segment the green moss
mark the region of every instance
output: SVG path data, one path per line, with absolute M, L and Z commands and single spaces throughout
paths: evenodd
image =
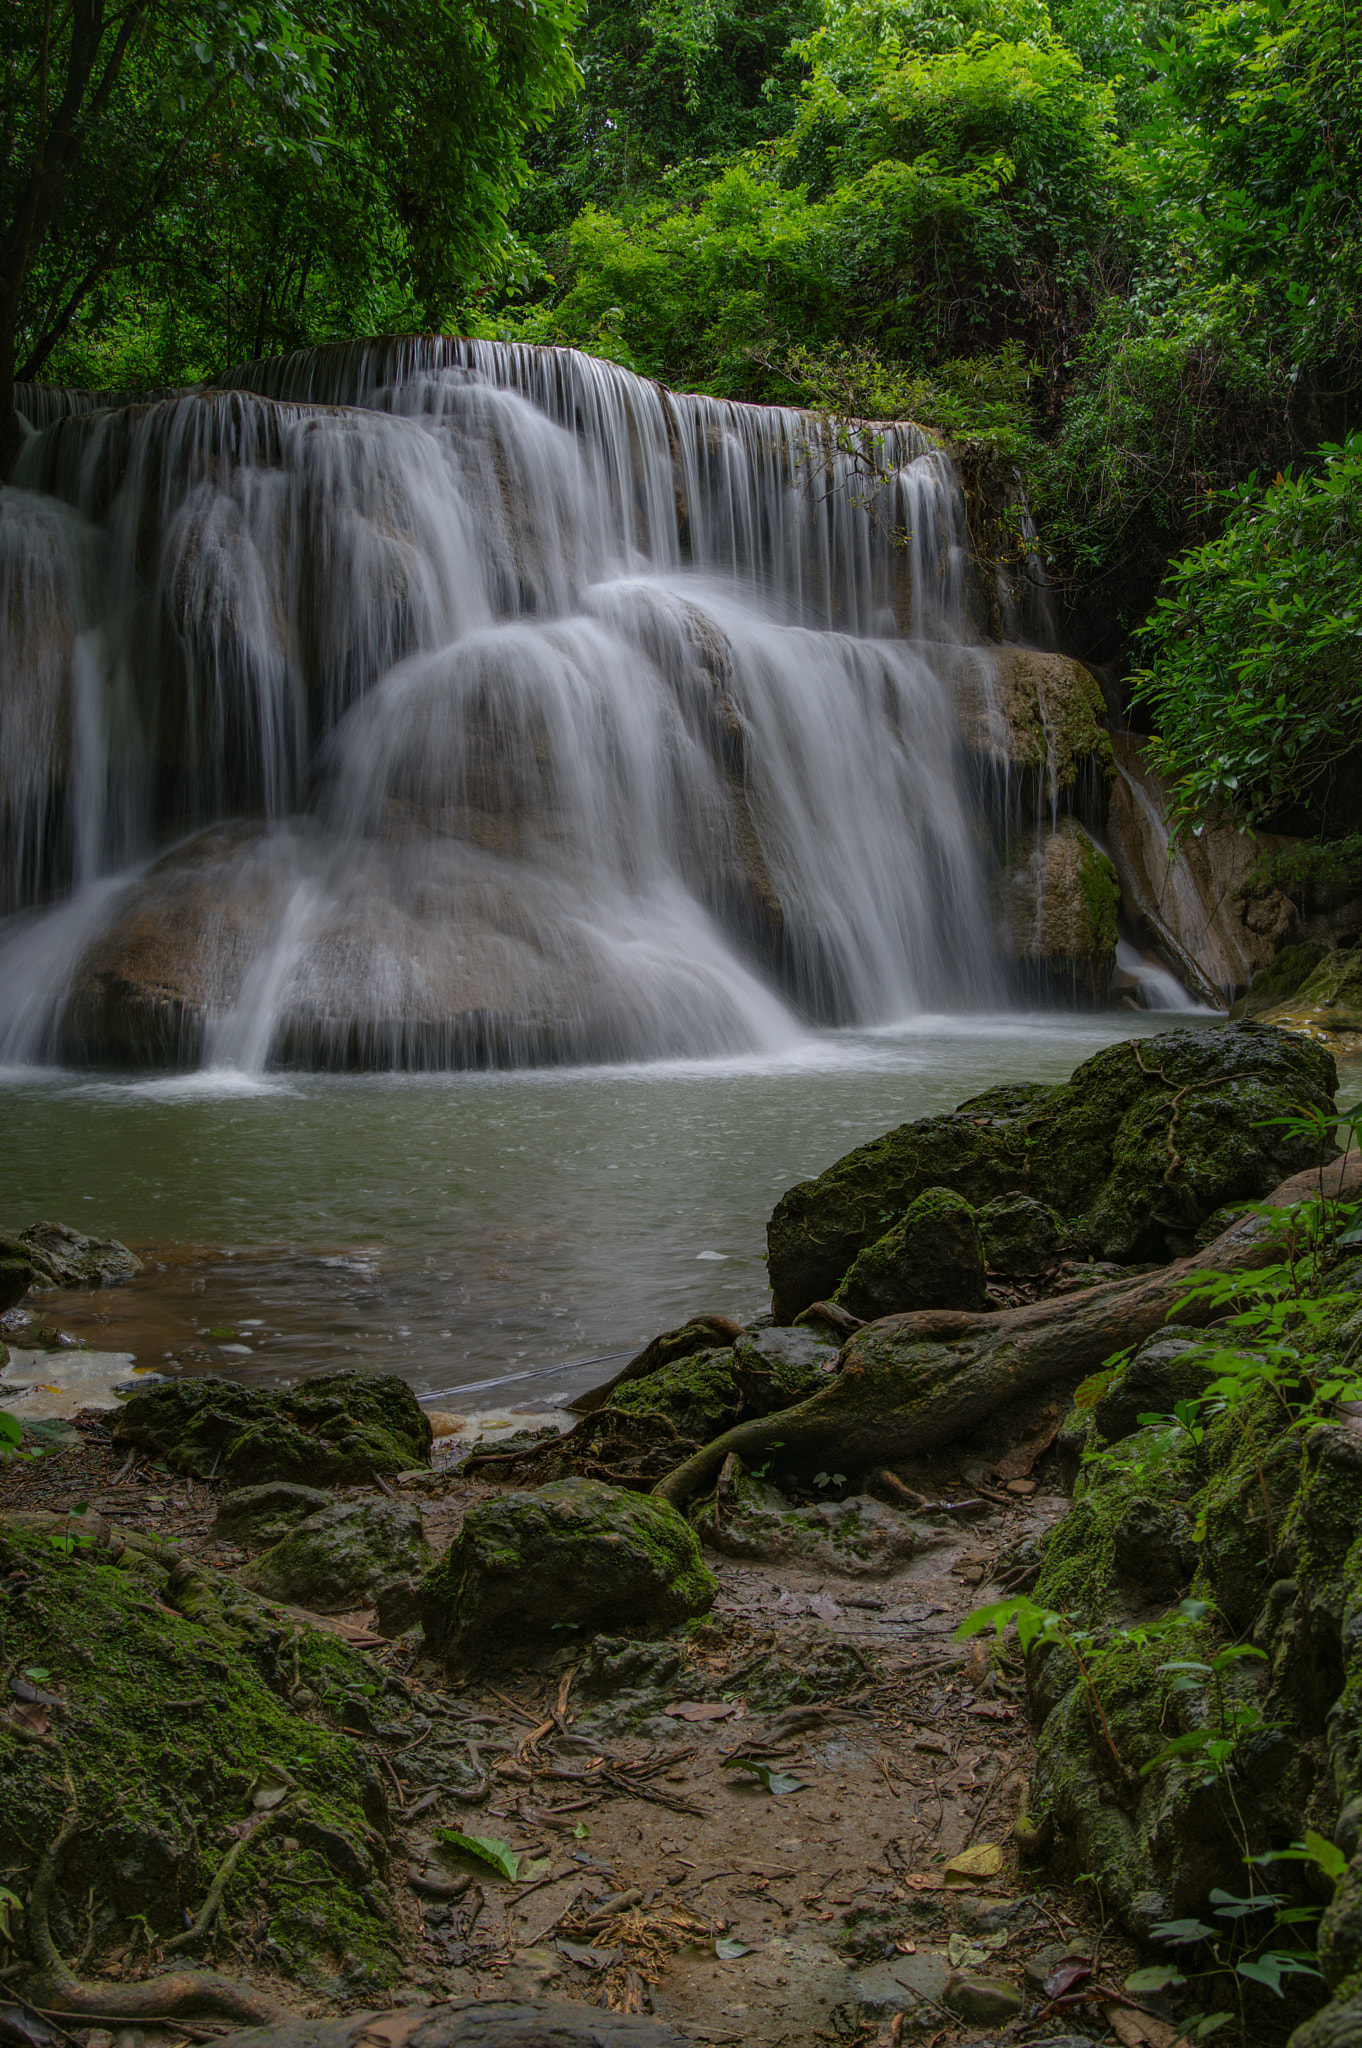
M 1338 1076 L 1328 1050 L 1296 1034 L 1246 1024 L 1212 1032 L 1186 1029 L 1110 1046 L 1082 1065 L 1062 1088 L 1000 1089 L 963 1104 L 956 1112 L 905 1125 L 845 1156 L 816 1179 L 785 1193 L 768 1223 L 768 1260 L 776 1319 L 786 1323 L 816 1299 L 827 1299 L 860 1253 L 901 1222 L 911 1204 L 927 1187 L 946 1187 L 976 1207 L 1013 1192 L 1029 1195 L 1078 1223 L 1079 1233 L 1100 1257 L 1125 1261 L 1168 1256 L 1187 1247 L 1201 1222 L 1227 1201 L 1256 1199 L 1314 1160 L 1310 1142 L 1269 1121 L 1307 1103 L 1330 1111 Z
M 737 1420 L 742 1400 L 732 1374 L 733 1355 L 732 1349 L 710 1349 L 665 1364 L 644 1378 L 624 1383 L 610 1396 L 612 1407 L 633 1414 L 663 1414 L 683 1435 L 701 1444 L 713 1440 Z
M 983 1245 L 973 1207 L 959 1194 L 945 1187 L 930 1187 L 914 1198 L 902 1220 L 859 1254 L 837 1288 L 833 1301 L 865 1320 L 927 1307 L 983 1308 L 986 1299 Z
M 718 1584 L 703 1563 L 695 1534 L 674 1508 L 659 1499 L 585 1479 L 566 1479 L 490 1501 L 471 1509 L 452 1548 L 423 1579 L 420 1604 L 426 1639 L 433 1653 L 456 1667 L 525 1655 L 560 1646 L 563 1628 L 592 1631 L 636 1627 L 657 1632 L 673 1627 L 711 1606 Z
M 347 1368 L 314 1376 L 280 1392 L 214 1377 L 164 1382 L 134 1396 L 121 1409 L 114 1425 L 115 1440 L 151 1453 L 176 1470 L 204 1478 L 215 1476 L 243 1485 L 273 1480 L 328 1486 L 362 1483 L 427 1462 L 433 1434 L 409 1386 L 395 1376 Z
M 172 1552 L 161 1562 L 89 1548 L 62 1556 L 42 1528 L 7 1528 L 0 1532 L 0 1568 L 9 1583 L 5 1631 L 6 1662 L 39 1664 L 53 1675 L 43 1682 L 65 1703 L 52 1720 L 60 1754 L 20 1743 L 0 1725 L 0 1863 L 27 1869 L 63 1823 L 68 1772 L 83 1826 L 64 1859 L 55 1930 L 69 1953 L 83 1941 L 90 1893 L 95 1956 L 126 1941 L 134 1914 L 165 1938 L 197 1912 L 242 1818 L 252 1812 L 248 1788 L 258 1773 L 285 1772 L 296 1786 L 278 1820 L 240 1859 L 226 1897 L 228 1919 L 235 1927 L 267 1920 L 276 1965 L 303 1984 L 332 1991 L 341 1973 L 363 1971 L 374 1984 L 391 1982 L 398 1967 L 390 1946 L 396 1923 L 383 1875 L 386 1802 L 376 1771 L 360 1744 L 325 1725 L 321 1715 L 375 1692 L 373 1668 L 335 1639 L 273 1615 L 211 1574 L 175 1572 Z M 194 1621 L 170 1609 L 177 1599 L 196 1610 Z
M 1103 959 L 1113 954 L 1117 943 L 1117 913 L 1120 901 L 1120 885 L 1113 863 L 1083 834 L 1079 839 L 1079 880 L 1083 911 L 1083 929 L 1086 949 L 1082 957 L 1089 960 Z

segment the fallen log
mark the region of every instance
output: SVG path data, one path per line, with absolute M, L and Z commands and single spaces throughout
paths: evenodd
M 750 1467 L 774 1456 L 783 1470 L 829 1461 L 854 1474 L 947 1442 L 979 1422 L 999 1405 L 1056 1379 L 1096 1370 L 1109 1356 L 1154 1334 L 1176 1310 L 1179 1323 L 1208 1323 L 1217 1311 L 1204 1300 L 1178 1307 L 1189 1283 L 1202 1273 L 1250 1271 L 1280 1258 L 1283 1233 L 1271 1214 L 1321 1194 L 1332 1200 L 1362 1195 L 1362 1160 L 1355 1151 L 1331 1166 L 1295 1174 L 1202 1251 L 1146 1275 L 993 1313 L 925 1309 L 869 1322 L 844 1346 L 837 1373 L 822 1389 L 794 1407 L 738 1424 L 694 1454 L 656 1484 L 653 1491 L 681 1510 L 713 1485 L 726 1457 L 734 1454 Z

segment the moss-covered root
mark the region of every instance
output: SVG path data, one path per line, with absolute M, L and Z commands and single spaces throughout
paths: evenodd
M 53 1891 L 65 1849 L 80 1831 L 80 1816 L 73 1810 L 42 1856 L 32 1886 L 25 1918 L 28 1942 L 39 1975 L 24 1982 L 22 1995 L 27 2003 L 60 2019 L 149 2023 L 162 2020 L 209 2019 L 244 2024 L 266 2024 L 288 2017 L 287 2009 L 247 1985 L 214 1972 L 176 1971 L 134 1984 L 84 1983 L 69 1970 L 52 1939 L 49 1920 Z
M 735 1453 L 750 1470 L 771 1457 L 790 1470 L 813 1457 L 854 1474 L 949 1441 L 987 1416 L 999 1404 L 1067 1374 L 1092 1371 L 1120 1347 L 1143 1341 L 1162 1327 L 1176 1306 L 1181 1323 L 1206 1322 L 1215 1312 L 1208 1302 L 1181 1304 L 1186 1284 L 1200 1272 L 1248 1271 L 1281 1255 L 1271 1215 L 1252 1213 L 1240 1217 L 1202 1252 L 1173 1263 L 1154 1274 L 993 1314 L 923 1311 L 885 1318 L 858 1331 L 842 1352 L 841 1369 L 821 1391 L 783 1412 L 741 1423 L 709 1443 L 656 1484 L 654 1492 L 680 1510 L 712 1488 L 726 1457 Z M 1285 1208 L 1322 1190 L 1331 1199 L 1362 1193 L 1362 1160 L 1355 1153 L 1318 1173 L 1314 1169 L 1287 1179 L 1263 1207 Z

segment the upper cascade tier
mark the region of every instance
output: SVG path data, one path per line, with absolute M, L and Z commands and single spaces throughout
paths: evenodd
M 101 406 L 24 394 L 34 429 L 0 505 L 0 633 L 9 687 L 0 703 L 0 817 L 10 920 L 0 941 L 0 1058 L 404 1064 L 700 1055 L 775 1047 L 813 1020 L 868 1024 L 997 998 L 997 948 L 973 812 L 979 754 L 961 746 L 961 703 L 998 758 L 998 718 L 1014 723 L 1019 660 L 1047 734 L 1045 657 L 995 647 L 985 627 L 1044 632 L 1043 588 L 971 555 L 964 491 L 948 455 L 912 426 L 839 429 L 812 415 L 679 395 L 576 352 L 456 340 L 348 344 L 247 367 L 205 389 Z M 1013 779 L 1055 804 L 1058 752 L 1047 736 Z

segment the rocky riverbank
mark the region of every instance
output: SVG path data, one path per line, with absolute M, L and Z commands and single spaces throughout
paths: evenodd
M 213 1377 L 148 1384 L 115 1410 L 77 1416 L 63 1448 L 0 1470 L 0 1583 L 9 1696 L 0 1802 L 7 2033 L 32 2048 L 180 2042 L 293 2015 L 437 2006 L 413 2038 L 510 2041 L 1117 2041 L 1168 2048 L 1193 2013 L 1227 2012 L 1225 2038 L 1335 2048 L 1358 2026 L 1355 1554 L 1362 1514 L 1351 1407 L 1362 1256 L 1349 1242 L 1361 1174 L 1333 1145 L 1333 1061 L 1308 1038 L 1250 1024 L 1110 1047 L 1059 1089 L 1005 1088 L 864 1147 L 783 1198 L 770 1223 L 776 1321 L 703 1316 L 655 1341 L 580 1409 L 578 1424 L 431 1470 L 429 1425 L 399 1380 L 332 1372 L 273 1394 Z M 979 1607 L 993 1609 L 985 1633 L 954 1634 Z M 418 2026 L 385 2018 L 389 2048 Z

